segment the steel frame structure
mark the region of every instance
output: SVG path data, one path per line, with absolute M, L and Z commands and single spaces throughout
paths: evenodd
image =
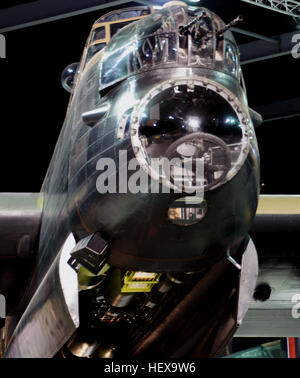
M 300 19 L 300 1 L 292 0 L 241 0 L 241 1 L 258 6 L 278 12 L 292 17 L 298 19 Z

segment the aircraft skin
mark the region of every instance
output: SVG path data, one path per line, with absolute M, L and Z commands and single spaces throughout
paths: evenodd
M 90 316 L 82 310 L 81 301 L 86 301 L 94 290 L 101 290 L 101 284 L 97 289 L 83 290 L 78 298 L 76 257 L 72 269 L 67 263 L 71 251 L 78 251 L 80 242 L 93 235 L 97 247 L 103 242 L 104 248 L 96 255 L 111 269 L 105 275 L 107 282 L 117 275 L 122 280 L 127 272 L 146 272 L 157 274 L 159 285 L 154 287 L 160 294 L 165 293 L 161 288 L 169 276 L 168 286 L 177 284 L 177 274 L 194 273 L 194 282 L 187 281 L 186 289 L 169 289 L 174 299 L 166 299 L 157 306 L 165 317 L 163 321 L 159 311 L 146 320 L 147 332 L 131 330 L 128 352 L 126 346 L 106 342 L 92 351 L 99 356 L 101 347 L 107 353 L 114 350 L 117 356 L 151 356 L 156 353 L 166 357 L 212 356 L 221 350 L 241 322 L 254 289 L 258 269 L 255 249 L 247 234 L 255 216 L 259 194 L 259 157 L 253 124 L 241 73 L 237 48 L 231 31 L 215 34 L 226 26 L 218 16 L 206 9 L 175 5 L 164 8 L 121 29 L 103 50 L 94 55 L 87 64 L 83 59 L 75 82 L 66 117 L 41 191 L 43 199 L 36 266 L 26 293 L 29 304 L 15 329 L 6 352 L 6 357 L 54 357 L 79 327 L 81 336 L 88 334 L 85 321 Z M 159 193 L 150 193 L 150 183 L 140 184 L 143 193 L 120 192 L 119 176 L 123 163 L 120 151 L 126 151 L 128 160 L 135 158 L 142 165 L 147 163 L 147 157 L 175 156 L 182 145 L 205 150 L 208 157 L 204 164 L 204 173 L 214 171 L 205 177 L 204 202 L 204 216 L 194 219 L 169 212 L 176 200 L 195 195 L 176 192 L 170 180 L 165 186 L 158 180 Z M 104 283 L 110 308 L 105 314 L 121 311 L 139 298 L 139 314 L 151 294 L 111 294 L 110 283 Z M 99 177 L 107 171 L 96 164 L 104 158 L 111 158 L 117 169 L 113 174 L 117 184 L 116 193 L 99 193 Z M 177 337 L 158 345 L 170 332 L 173 326 Z M 144 171 L 155 180 L 155 172 L 144 166 Z M 66 240 L 70 241 L 70 232 L 73 236 L 72 248 L 67 248 Z M 162 188 L 169 185 L 169 193 L 162 193 Z M 128 182 L 134 171 L 128 171 Z M 197 203 L 186 207 L 197 209 Z M 219 313 L 221 306 L 226 313 Z

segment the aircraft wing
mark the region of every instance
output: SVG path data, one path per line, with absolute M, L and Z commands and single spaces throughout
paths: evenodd
M 58 253 L 50 268 L 34 294 L 29 304 L 21 318 L 12 336 L 7 351 L 6 349 L 5 357 L 36 357 L 53 357 L 72 335 L 79 326 L 79 317 L 78 294 L 77 274 L 67 263 L 70 257 L 70 252 L 76 246 L 75 238 L 70 233 L 64 244 Z
M 7 338 L 7 343 L 11 342 L 6 355 L 21 356 L 52 356 L 58 344 L 61 347 L 77 328 L 79 323 L 78 312 L 78 298 L 77 275 L 67 263 L 70 250 L 75 246 L 75 240 L 71 234 L 67 240 L 39 286 L 37 287 L 35 280 L 38 260 L 39 238 L 42 217 L 43 201 L 43 193 L 0 193 L 0 290 L 1 298 L 5 298 L 6 315 L 7 321 L 5 325 Z M 32 299 L 32 287 L 35 291 Z M 4 314 L 0 313 L 2 319 Z
M 251 235 L 257 248 L 259 259 L 259 274 L 257 282 L 257 288 L 266 291 L 268 285 L 271 291 L 269 299 L 264 301 L 252 299 L 246 316 L 236 335 L 242 337 L 300 337 L 300 263 L 299 242 L 300 220 L 300 195 L 261 195 L 257 213 L 251 232 Z M 261 292 L 262 296 L 269 293 Z
M 43 198 L 42 193 L 0 193 L 0 293 L 6 297 L 6 304 L 7 314 L 14 313 L 19 309 L 26 285 L 27 285 L 34 262 L 34 256 L 38 246 L 38 240 L 41 221 Z

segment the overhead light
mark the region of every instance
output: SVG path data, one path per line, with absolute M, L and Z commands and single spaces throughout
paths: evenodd
M 189 126 L 192 130 L 197 130 L 200 126 L 201 122 L 199 118 L 197 117 L 192 117 L 192 116 L 188 118 L 187 122 Z

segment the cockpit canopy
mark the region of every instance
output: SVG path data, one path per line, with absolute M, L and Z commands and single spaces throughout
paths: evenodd
M 113 11 L 100 17 L 96 22 L 96 23 L 100 23 L 117 21 L 126 19 L 137 18 L 143 16 L 148 15 L 151 13 L 151 9 L 147 6 L 142 6 L 138 7 L 134 8 L 136 9 L 131 8 L 127 8 Z
M 110 40 L 120 29 L 129 24 L 133 22 L 141 19 L 154 12 L 153 8 L 149 6 L 135 6 L 137 7 L 124 8 L 117 10 L 112 11 L 100 17 L 93 25 L 92 30 L 88 39 L 86 48 L 87 52 L 84 61 L 84 65 L 86 65 L 96 53 L 100 51 L 108 44 Z
M 205 8 L 197 8 L 185 6 L 173 6 L 165 8 L 123 28 L 114 36 L 104 50 L 101 62 L 101 77 L 100 90 L 110 86 L 134 74 L 147 71 L 156 68 L 164 68 L 176 66 L 203 67 L 219 70 L 240 80 L 240 65 L 237 47 L 231 32 L 227 31 L 221 36 L 217 36 L 216 32 L 222 29 L 225 25 L 219 17 Z M 192 22 L 197 17 L 199 17 L 199 34 L 197 39 L 190 33 L 180 33 L 181 28 Z

